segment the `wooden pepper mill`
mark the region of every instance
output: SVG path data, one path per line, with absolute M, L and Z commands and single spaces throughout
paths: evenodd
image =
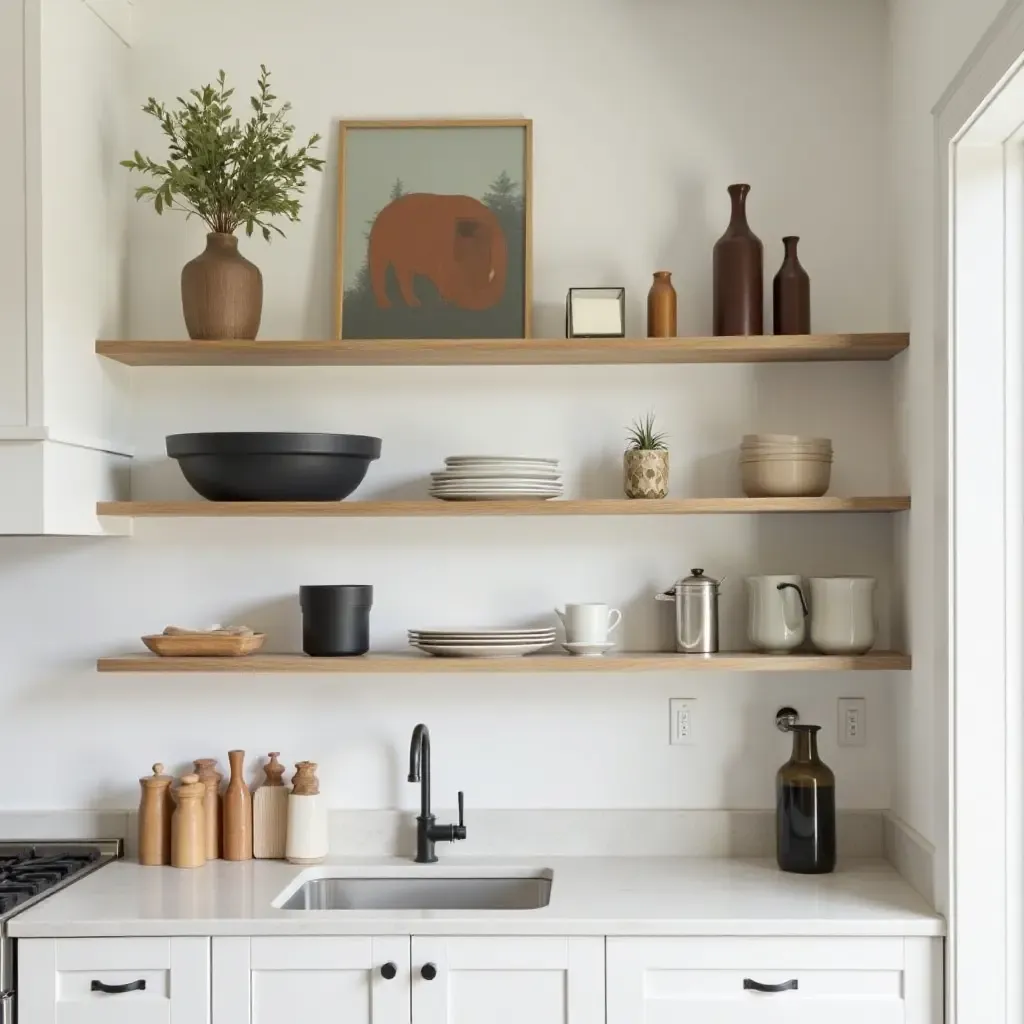
M 219 859 L 221 851 L 222 813 L 220 787 L 223 777 L 216 769 L 216 758 L 202 758 L 194 761 L 194 766 L 201 782 L 206 786 L 203 805 L 204 809 L 206 836 L 206 860 Z
M 223 800 L 223 832 L 222 855 L 225 860 L 234 861 L 252 860 L 253 855 L 253 834 L 252 797 L 244 778 L 244 762 L 245 752 L 241 750 L 229 751 L 230 779 Z
M 205 815 L 202 807 L 207 788 L 194 773 L 183 777 L 178 792 L 178 805 L 173 817 L 171 863 L 175 868 L 194 868 L 206 864 Z
M 286 850 L 288 791 L 283 782 L 285 768 L 278 760 L 280 752 L 272 752 L 268 754 L 270 761 L 264 766 L 265 780 L 253 795 L 253 837 L 254 857 L 258 859 L 284 859 Z
M 139 834 L 139 862 L 144 865 L 155 866 L 170 865 L 171 859 L 172 815 L 175 807 L 171 791 L 172 776 L 164 774 L 164 764 L 153 764 L 153 775 L 140 779 L 141 793 L 138 824 Z

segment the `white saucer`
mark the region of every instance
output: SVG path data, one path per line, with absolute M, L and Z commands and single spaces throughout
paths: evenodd
M 573 656 L 593 657 L 599 657 L 616 646 L 614 642 L 609 641 L 601 643 L 565 643 L 561 646 Z

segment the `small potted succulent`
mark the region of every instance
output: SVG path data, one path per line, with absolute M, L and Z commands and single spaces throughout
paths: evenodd
M 307 170 L 322 171 L 324 161 L 311 155 L 321 137 L 314 134 L 304 146 L 291 148 L 295 128 L 287 119 L 291 104 L 274 105 L 277 98 L 271 91 L 269 71 L 262 65 L 256 95 L 249 101 L 253 116 L 244 124 L 231 110 L 232 89 L 227 87 L 225 73 L 221 70 L 215 84 L 191 90 L 188 98 L 178 98 L 175 111 L 151 97 L 142 110 L 156 119 L 169 144 L 167 162 L 161 164 L 137 152 L 121 166 L 151 176 L 156 182 L 136 189 L 136 199 L 152 202 L 157 215 L 171 209 L 202 220 L 209 228 L 206 251 L 184 266 L 181 279 L 183 310 L 189 336 L 194 339 L 255 339 L 262 314 L 263 284 L 259 269 L 239 253 L 235 232 L 243 226 L 248 237 L 258 229 L 266 240 L 284 231 L 270 221 L 277 216 L 297 223 Z
M 624 453 L 624 487 L 627 498 L 646 499 L 661 499 L 667 497 L 669 485 L 669 453 L 665 440 L 666 434 L 654 430 L 654 414 L 649 412 L 643 420 L 635 420 L 627 435 L 629 446 Z

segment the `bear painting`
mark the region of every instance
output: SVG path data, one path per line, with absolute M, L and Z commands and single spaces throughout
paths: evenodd
M 342 125 L 339 201 L 339 283 L 338 336 L 347 339 L 525 338 L 529 336 L 530 156 L 530 123 L 523 120 L 464 124 L 460 122 L 349 122 Z

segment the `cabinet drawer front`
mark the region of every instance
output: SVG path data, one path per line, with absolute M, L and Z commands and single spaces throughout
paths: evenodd
M 60 939 L 55 943 L 55 965 L 58 971 L 119 970 L 169 970 L 171 966 L 171 940 L 166 938 Z
M 904 952 L 902 939 L 705 939 L 608 939 L 608 1024 L 633 1024 L 637 1019 L 649 1024 L 677 1024 L 685 1019 L 706 1024 L 866 1024 L 903 1024 L 907 1017 L 904 996 Z
M 56 1016 L 57 1024 L 157 1024 L 171 1024 L 170 970 L 133 970 L 87 969 L 78 971 L 57 971 Z M 97 991 L 92 984 L 97 981 L 107 987 L 130 986 L 130 990 L 117 993 Z

